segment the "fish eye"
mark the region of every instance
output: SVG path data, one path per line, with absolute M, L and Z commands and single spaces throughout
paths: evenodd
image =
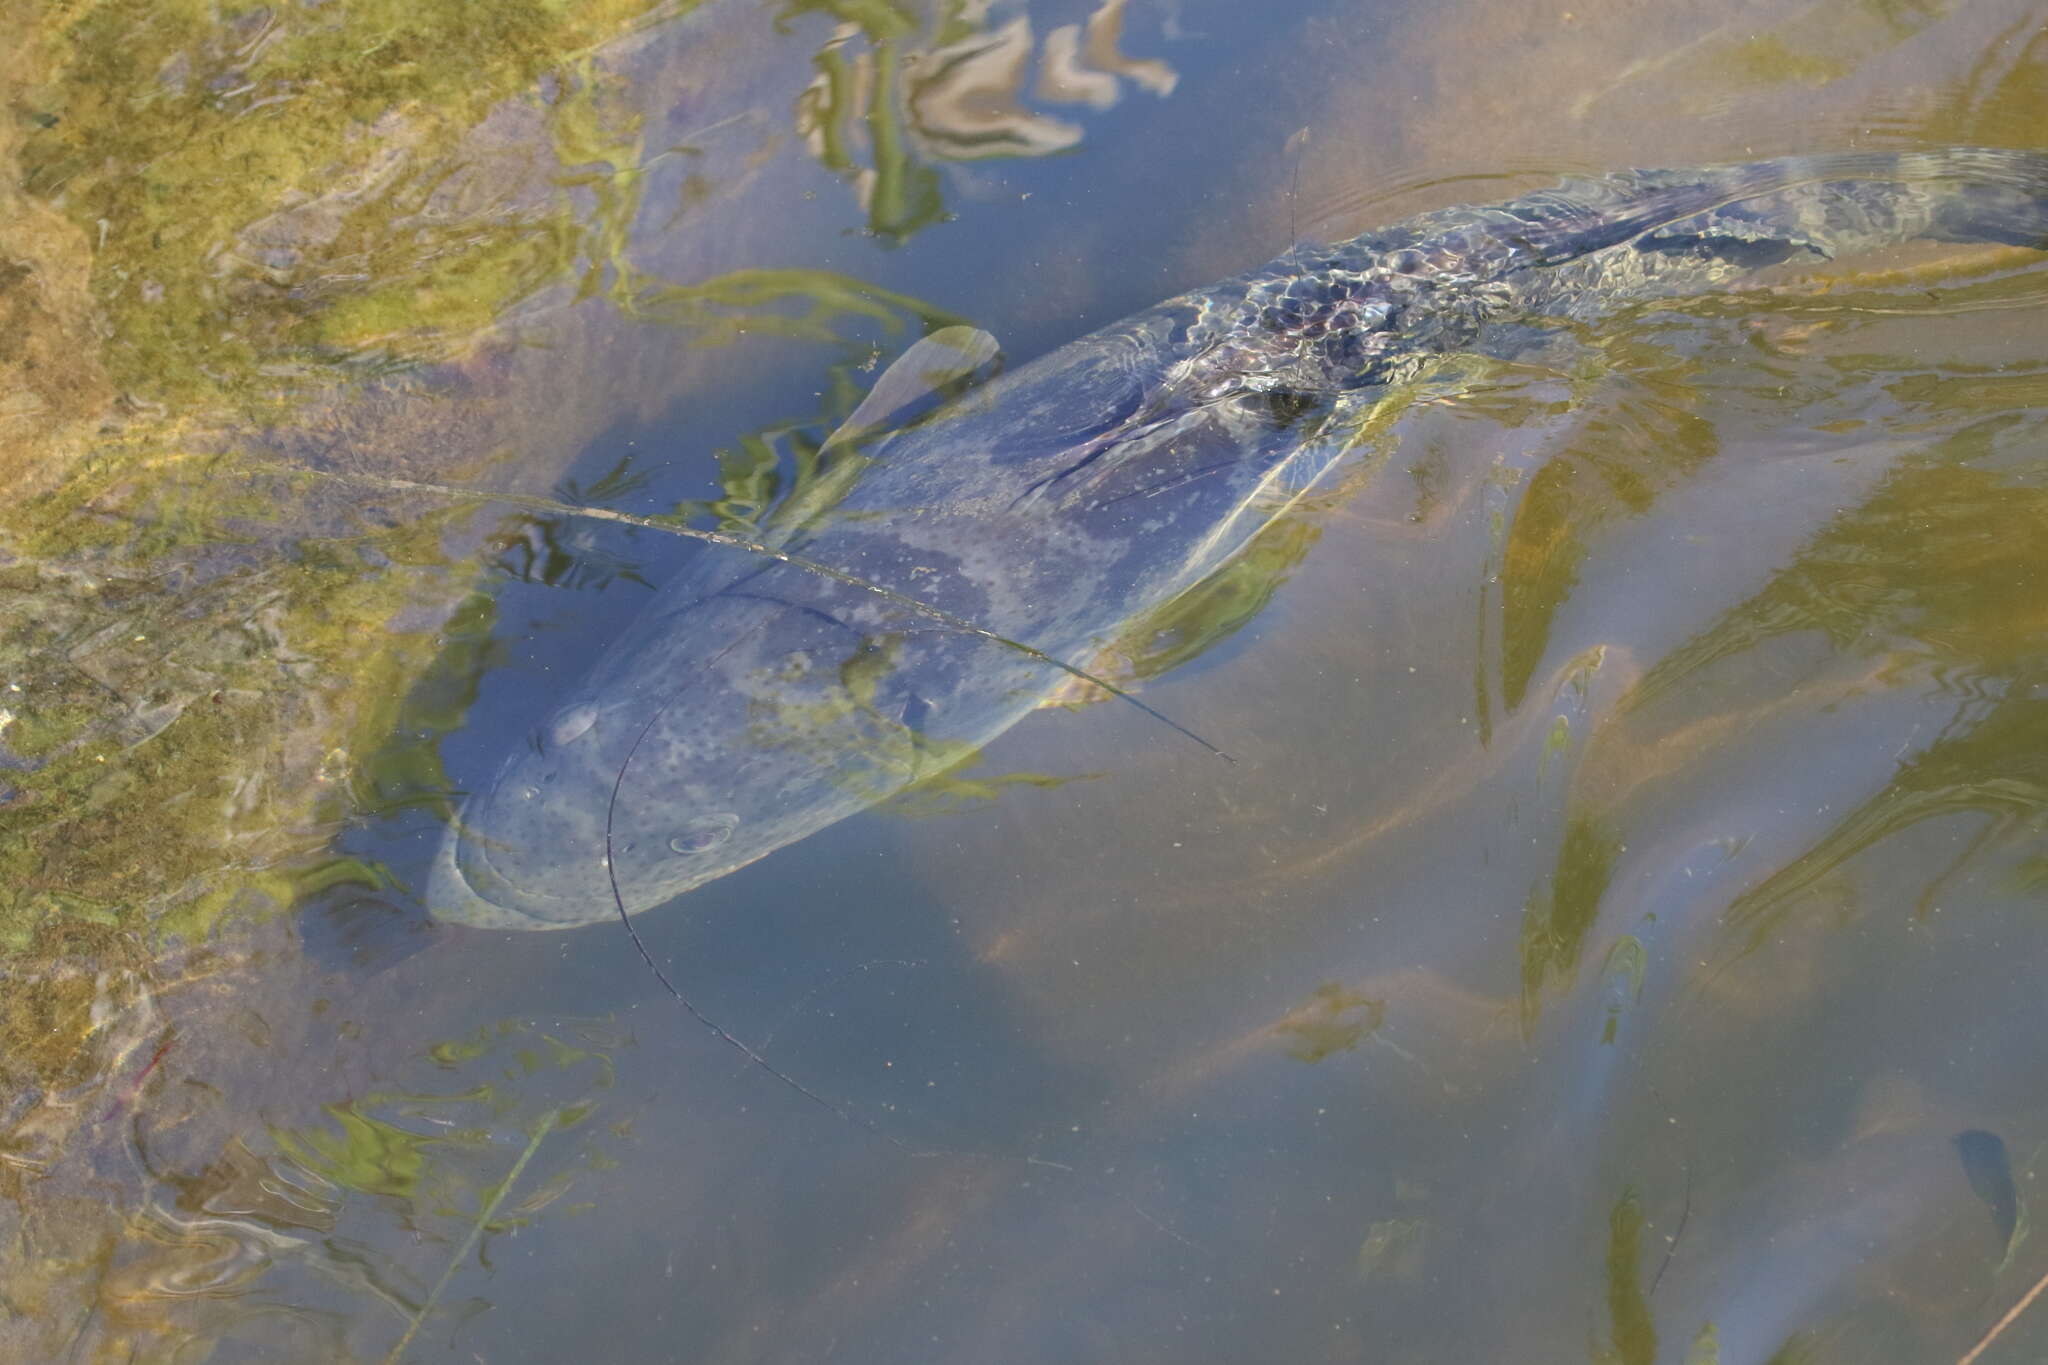
M 675 853 L 685 855 L 701 854 L 719 846 L 728 840 L 741 822 L 738 815 L 731 813 L 720 813 L 694 822 L 668 840 L 668 846 Z
M 588 705 L 582 705 L 562 714 L 549 729 L 548 738 L 552 745 L 558 747 L 569 744 L 590 730 L 597 717 L 596 709 Z
M 1283 427 L 1290 425 L 1319 406 L 1322 400 L 1320 396 L 1310 392 L 1285 389 L 1274 389 L 1255 396 L 1267 413 Z

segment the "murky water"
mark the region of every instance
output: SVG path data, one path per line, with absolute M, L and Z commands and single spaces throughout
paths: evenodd
M 2048 27 L 2028 4 L 1437 5 L 630 3 L 469 11 L 427 3 L 181 9 L 103 2 L 0 10 L 0 464 L 12 490 L 0 540 L 0 1040 L 0 1354 L 46 1361 L 1718 1361 L 1959 1361 L 2048 1270 L 2030 1215 L 2048 1142 L 2042 961 L 2048 936 L 2048 269 L 2024 249 L 1916 248 L 1653 306 L 1438 375 L 1181 619 L 1098 666 L 1235 762 L 1114 701 L 1041 711 L 964 767 L 635 920 L 694 1013 L 673 1000 L 616 923 L 535 935 L 432 926 L 416 903 L 447 820 L 669 577 L 712 550 L 573 505 L 745 531 L 812 474 L 819 444 L 909 339 L 944 321 L 987 327 L 1016 361 L 1286 248 L 1584 172 L 1850 148 L 2048 145 Z M 2038 1354 L 2048 1321 L 2022 1312 L 1981 1359 Z

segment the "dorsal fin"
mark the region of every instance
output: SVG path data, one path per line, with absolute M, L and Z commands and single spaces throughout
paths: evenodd
M 917 341 L 885 370 L 853 413 L 825 440 L 824 451 L 866 439 L 886 429 L 902 426 L 944 398 L 989 376 L 1000 349 L 996 340 L 985 331 L 964 326 L 947 326 Z

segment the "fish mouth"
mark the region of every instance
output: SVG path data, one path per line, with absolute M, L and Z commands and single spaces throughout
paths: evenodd
M 521 890 L 489 867 L 487 843 L 467 830 L 463 819 L 470 804 L 466 801 L 440 839 L 423 898 L 428 912 L 435 920 L 479 929 L 527 931 L 571 929 L 609 918 L 614 912 L 608 901 L 601 906 L 586 898 L 568 898 Z M 464 857 L 464 843 L 476 845 L 471 856 Z M 593 893 L 602 890 L 608 897 L 609 887 L 593 887 Z
M 468 791 L 436 848 L 422 899 L 434 919 L 489 930 L 559 930 L 638 914 L 668 903 L 895 792 L 915 764 L 919 737 L 900 716 L 915 698 L 898 677 L 898 635 L 850 625 L 820 606 L 727 596 L 697 610 L 691 622 L 731 642 L 697 658 L 672 648 L 604 680 L 552 714 L 527 744 L 507 756 L 490 781 Z
M 464 820 L 477 798 L 466 800 L 439 841 L 422 898 L 428 914 L 437 921 L 493 931 L 539 931 L 571 929 L 612 920 L 663 905 L 705 883 L 727 875 L 764 856 L 768 849 L 747 851 L 695 867 L 685 875 L 653 880 L 626 872 L 623 887 L 611 876 L 605 853 L 586 850 L 588 875 L 576 878 L 573 890 L 555 892 L 517 881 L 494 864 L 491 855 L 498 843 Z M 696 830 L 729 830 L 739 817 L 723 816 L 696 821 Z M 601 836 L 590 843 L 593 850 L 606 847 Z M 574 845 L 573 835 L 563 841 Z

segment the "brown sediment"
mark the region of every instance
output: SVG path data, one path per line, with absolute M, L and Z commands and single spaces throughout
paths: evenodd
M 55 486 L 84 454 L 97 430 L 111 413 L 116 395 L 100 361 L 103 326 L 90 291 L 92 247 L 86 232 L 46 205 L 17 191 L 18 173 L 0 141 L 0 488 L 12 499 L 25 499 Z

